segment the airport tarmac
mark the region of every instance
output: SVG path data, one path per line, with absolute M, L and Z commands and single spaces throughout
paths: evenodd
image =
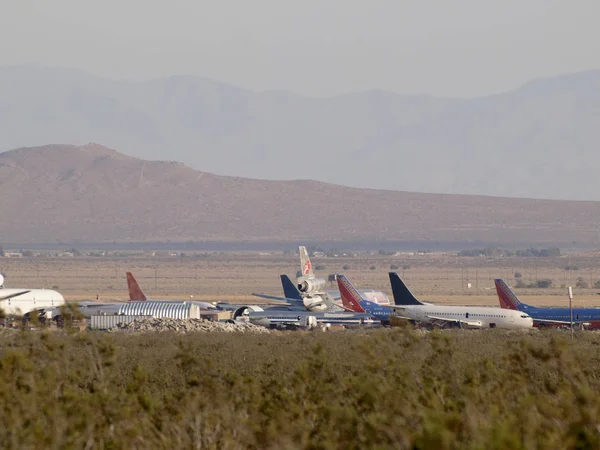
M 66 258 L 0 258 L 0 272 L 6 274 L 6 287 L 32 286 L 58 289 L 68 301 L 96 300 L 109 301 L 128 298 L 125 276 L 125 271 L 132 271 L 146 294 L 152 298 L 243 303 L 257 301 L 249 293 L 258 292 L 281 295 L 279 275 L 284 273 L 294 277 L 298 268 L 297 255 L 245 253 L 205 254 L 204 255 L 114 258 L 81 256 Z M 498 305 L 493 282 L 494 278 L 505 278 L 514 286 L 516 271 L 522 275 L 521 280 L 527 284 L 545 278 L 553 279 L 553 289 L 518 289 L 522 301 L 539 306 L 558 306 L 567 304 L 566 286 L 573 285 L 575 295 L 574 306 L 600 306 L 600 289 L 580 289 L 575 287 L 580 278 L 592 287 L 600 278 L 600 260 L 597 256 L 573 255 L 557 258 L 505 258 L 489 259 L 428 254 L 416 256 L 403 255 L 396 257 L 379 255 L 336 258 L 312 258 L 318 276 L 327 278 L 329 274 L 346 273 L 361 289 L 381 289 L 391 294 L 387 273 L 391 266 L 398 266 L 397 271 L 412 291 L 423 301 L 452 305 Z M 580 270 L 563 270 L 566 265 L 577 266 Z

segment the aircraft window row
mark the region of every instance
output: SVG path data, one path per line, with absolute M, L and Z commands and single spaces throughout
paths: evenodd
M 555 316 L 553 315 L 543 315 L 543 317 L 550 319 L 560 319 L 569 320 L 571 316 L 567 315 L 565 316 L 559 315 Z M 580 320 L 588 319 L 593 320 L 593 316 L 580 316 L 578 315 L 572 318 L 575 320 Z
M 469 318 L 470 316 L 473 317 L 489 317 L 506 318 L 506 316 L 502 315 L 487 314 L 467 313 L 444 313 L 440 315 L 449 316 L 453 316 Z M 426 314 L 430 314 L 434 315 L 437 313 L 433 312 L 426 312 Z M 528 316 L 520 316 L 523 317 L 530 317 Z
M 338 321 L 346 321 L 351 320 L 360 321 L 360 318 L 351 319 L 349 318 L 342 318 L 328 317 L 326 318 L 317 318 L 317 321 L 323 321 L 327 322 Z M 299 317 L 294 317 L 294 318 L 287 316 L 271 316 L 266 318 L 273 320 L 284 320 L 288 321 L 293 320 L 301 320 L 301 318 Z

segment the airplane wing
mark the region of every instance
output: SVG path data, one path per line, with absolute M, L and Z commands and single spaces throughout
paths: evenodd
M 282 297 L 264 294 L 252 293 L 251 295 L 258 297 L 283 302 L 287 302 L 282 305 L 294 306 L 297 305 L 304 305 L 303 301 L 296 299 L 286 297 Z M 332 302 L 333 305 L 340 308 L 342 310 L 349 312 L 356 312 L 352 309 L 344 306 L 336 302 Z
M 126 304 L 127 302 L 118 301 L 112 302 L 99 302 L 84 301 L 80 302 L 74 302 L 72 303 L 77 303 L 77 306 L 82 307 L 97 307 L 108 306 L 116 304 Z
M 481 328 L 483 324 L 479 321 L 474 321 L 458 319 L 451 319 L 444 317 L 431 316 L 427 316 L 430 320 L 439 324 L 459 324 L 462 326 L 473 328 Z
M 408 305 L 400 305 L 390 304 L 388 305 L 384 305 L 387 307 L 394 310 L 400 310 L 400 311 L 408 309 L 405 307 Z
M 285 302 L 288 304 L 296 305 L 298 304 L 302 304 L 304 303 L 300 300 L 291 298 L 275 296 L 271 295 L 255 293 L 250 294 L 256 297 L 279 301 L 281 302 Z
M 30 290 L 26 290 L 18 292 L 3 296 L 0 296 L 0 301 L 5 300 L 11 299 L 19 296 L 30 292 Z
M 555 320 L 549 319 L 540 319 L 534 318 L 533 321 L 538 323 L 547 324 L 553 324 L 570 325 L 570 321 Z M 581 321 L 575 321 L 574 319 L 573 324 L 577 324 Z

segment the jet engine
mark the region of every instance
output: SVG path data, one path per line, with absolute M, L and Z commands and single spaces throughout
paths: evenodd
M 248 317 L 249 313 L 252 312 L 259 312 L 264 311 L 264 309 L 258 306 L 252 305 L 245 305 L 247 306 L 242 306 L 235 310 L 233 314 L 232 315 L 232 319 L 234 320 L 245 317 Z
M 304 279 L 298 279 L 298 287 L 299 291 L 305 294 L 318 293 L 323 293 L 326 288 L 326 280 L 321 278 L 308 278 Z
M 323 298 L 319 295 L 314 296 L 307 296 L 303 298 L 303 303 L 307 311 L 324 311 L 328 308 Z

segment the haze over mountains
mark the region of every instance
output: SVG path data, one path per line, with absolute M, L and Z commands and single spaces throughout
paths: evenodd
M 578 243 L 588 245 L 598 245 L 600 225 L 600 202 L 532 200 L 478 196 L 422 194 L 349 188 L 312 181 L 268 181 L 220 176 L 194 170 L 181 163 L 146 161 L 127 156 L 97 144 L 81 146 L 51 145 L 35 148 L 22 148 L 0 154 L 0 243 L 64 242 L 223 241 L 372 241 L 392 240 L 413 241 L 527 243 Z
M 107 80 L 75 70 L 32 67 L 4 67 L 0 69 L 0 150 L 53 143 L 98 142 L 139 158 L 157 160 L 177 160 L 204 172 L 268 179 L 312 179 L 352 186 L 430 192 L 461 193 L 544 198 L 600 200 L 596 182 L 600 156 L 600 70 L 533 81 L 512 92 L 474 99 L 454 99 L 400 95 L 375 90 L 327 98 L 306 98 L 283 92 L 259 93 L 196 77 L 176 76 L 144 82 Z

